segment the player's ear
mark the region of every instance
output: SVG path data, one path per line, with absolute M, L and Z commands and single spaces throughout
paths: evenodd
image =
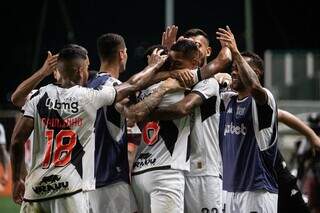
M 119 57 L 120 61 L 123 61 L 125 58 L 125 50 L 124 49 L 120 49 L 119 52 Z
M 206 57 L 209 57 L 210 56 L 212 52 L 212 48 L 211 47 L 207 47 L 206 52 Z

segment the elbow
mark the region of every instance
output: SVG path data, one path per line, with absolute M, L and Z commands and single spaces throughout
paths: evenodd
M 24 105 L 25 101 L 22 99 L 18 97 L 14 94 L 11 96 L 11 101 L 14 105 L 18 107 L 22 107 Z
M 182 106 L 179 106 L 180 115 L 182 116 L 186 116 L 190 114 L 192 110 L 192 108 L 191 104 L 186 104 Z

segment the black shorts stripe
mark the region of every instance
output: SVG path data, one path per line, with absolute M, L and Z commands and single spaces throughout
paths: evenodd
M 49 200 L 61 198 L 66 197 L 73 195 L 82 191 L 82 189 L 79 189 L 79 190 L 69 193 L 67 193 L 51 197 L 38 199 L 28 199 L 24 198 L 23 201 L 28 202 L 40 202 Z
M 164 170 L 171 169 L 171 166 L 169 165 L 165 166 L 163 166 L 155 167 L 144 170 L 138 172 L 134 172 L 133 171 L 132 176 L 143 174 L 143 173 L 157 170 Z

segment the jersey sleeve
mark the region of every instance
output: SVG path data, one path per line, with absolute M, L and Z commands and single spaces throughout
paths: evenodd
M 266 93 L 267 93 L 268 99 L 266 103 L 262 105 L 257 104 L 253 99 L 252 104 L 252 110 L 253 122 L 254 130 L 258 145 L 261 151 L 267 150 L 269 148 L 275 144 L 277 139 L 277 108 L 275 100 L 273 96 L 269 90 L 265 89 Z
M 34 118 L 36 114 L 36 108 L 37 110 L 36 106 L 37 98 L 32 98 L 28 100 L 27 100 L 25 104 L 22 109 L 23 109 L 24 115 L 25 116 L 27 117 Z
M 0 144 L 6 144 L 6 140 L 5 131 L 3 126 L 0 122 Z
M 204 101 L 207 99 L 212 98 L 210 97 L 219 95 L 219 86 L 217 81 L 213 78 L 209 78 L 201 81 L 194 86 L 191 92 L 198 94 L 203 100 Z
M 87 94 L 86 95 L 87 99 L 88 97 L 90 102 L 96 109 L 102 108 L 100 107 L 105 106 L 111 105 L 114 103 L 116 96 L 116 91 L 114 87 L 110 86 L 103 86 L 98 90 L 90 89 L 86 89 Z

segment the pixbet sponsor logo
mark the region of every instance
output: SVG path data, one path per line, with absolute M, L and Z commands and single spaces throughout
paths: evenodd
M 247 131 L 247 129 L 243 123 L 239 126 L 233 125 L 232 121 L 231 124 L 226 124 L 224 130 L 224 135 L 228 134 L 239 135 L 246 135 Z

